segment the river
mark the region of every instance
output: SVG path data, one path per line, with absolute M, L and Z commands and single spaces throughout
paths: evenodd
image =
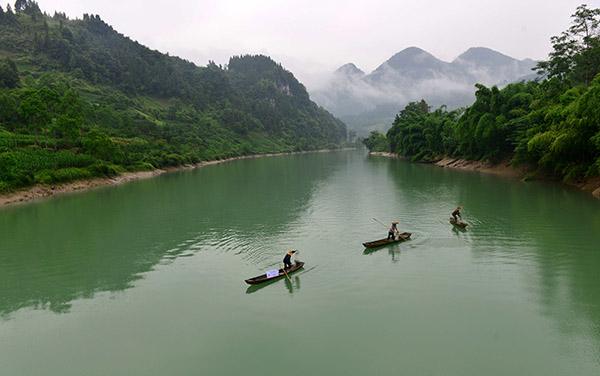
M 80 193 L 0 209 L 0 373 L 4 375 L 332 375 L 600 375 L 600 202 L 581 192 L 554 184 L 532 183 L 367 155 L 359 150 L 243 160 Z M 278 266 L 287 248 L 298 248 L 305 270 L 263 287 L 248 287 L 243 280 Z M 400 229 L 414 233 L 411 241 L 367 253 L 360 243 L 386 236 L 386 229 L 371 219 L 400 220 Z M 464 217 L 472 226 L 463 233 L 448 224 L 449 214 L 458 203 L 464 206 Z

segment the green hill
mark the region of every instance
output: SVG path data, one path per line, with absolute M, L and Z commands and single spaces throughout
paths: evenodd
M 227 66 L 209 65 L 201 68 L 188 61 L 152 50 L 120 34 L 98 16 L 88 15 L 73 21 L 60 12 L 51 17 L 42 13 L 34 0 L 17 0 L 14 9 L 0 9 L 0 191 L 40 183 L 53 183 L 88 177 L 117 174 L 122 171 L 156 168 L 249 154 L 320 149 L 340 146 L 346 139 L 345 125 L 311 101 L 303 85 L 288 71 L 266 56 L 233 56 Z

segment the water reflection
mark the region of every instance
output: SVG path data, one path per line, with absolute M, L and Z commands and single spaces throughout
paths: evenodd
M 293 283 L 291 277 L 290 279 L 286 278 L 285 283 L 287 289 L 290 294 L 293 294 L 295 291 L 300 290 L 300 279 L 298 276 L 294 276 L 293 281 Z
M 391 261 L 394 263 L 399 261 L 399 256 L 400 256 L 402 252 L 401 247 L 398 243 L 390 245 L 369 249 L 370 248 L 365 248 L 363 252 L 364 255 L 371 255 L 376 253 L 385 249 L 391 257 Z
M 290 294 L 292 294 L 300 290 L 301 285 L 300 284 L 300 277 L 297 275 L 291 275 L 289 279 L 284 277 L 257 285 L 253 285 L 249 286 L 246 290 L 246 294 L 251 294 L 259 291 L 269 286 L 277 284 L 281 284 L 282 280 L 286 288 Z
M 26 307 L 45 309 L 58 313 L 67 312 L 73 299 L 92 297 L 98 291 L 118 291 L 129 288 L 145 273 L 150 271 L 159 263 L 206 249 L 215 249 L 238 252 L 246 262 L 261 265 L 280 256 L 281 247 L 268 245 L 287 231 L 304 211 L 316 187 L 340 165 L 336 153 L 328 155 L 318 154 L 241 161 L 182 173 L 178 173 L 116 187 L 56 198 L 49 201 L 0 209 L 0 316 L 8 320 L 10 313 Z
M 396 250 L 395 247 L 393 247 L 388 250 L 388 253 L 391 257 L 391 261 L 394 263 L 399 261 L 399 255 L 401 254 L 401 250 L 398 246 Z
M 455 226 L 451 225 L 451 229 L 453 233 L 457 236 L 459 236 L 467 232 L 467 230 L 466 228 L 462 228 Z
M 556 184 L 535 182 L 525 183 L 506 178 L 483 174 L 442 169 L 434 166 L 413 164 L 404 161 L 369 158 L 367 162 L 385 179 L 393 181 L 397 189 L 394 198 L 407 217 L 418 217 L 424 231 L 437 232 L 440 225 L 426 219 L 444 217 L 457 205 L 464 206 L 464 212 L 471 226 L 464 232 L 452 225 L 452 233 L 467 240 L 475 262 L 521 264 L 529 282 L 527 286 L 535 297 L 543 314 L 554 318 L 560 331 L 579 330 L 589 332 L 591 327 L 596 338 L 600 340 L 600 275 L 600 202 L 583 193 Z M 586 322 L 590 325 L 577 328 L 576 322 Z

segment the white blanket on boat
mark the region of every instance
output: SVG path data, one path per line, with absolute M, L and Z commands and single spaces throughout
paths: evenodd
M 266 276 L 267 278 L 271 278 L 275 277 L 279 275 L 279 270 L 277 269 L 275 270 L 270 270 L 266 272 Z

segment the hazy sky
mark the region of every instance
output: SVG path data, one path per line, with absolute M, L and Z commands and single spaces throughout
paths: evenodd
M 545 59 L 550 47 L 549 39 L 568 27 L 569 17 L 582 1 L 593 7 L 600 7 L 600 0 L 426 0 L 416 1 L 394 0 L 280 0 L 143 0 L 38 0 L 42 9 L 51 13 L 55 10 L 65 11 L 68 16 L 80 18 L 83 13 L 99 14 L 105 21 L 124 34 L 152 48 L 188 59 L 203 65 L 210 59 L 225 64 L 229 55 L 245 53 L 264 53 L 273 57 L 310 85 L 310 81 L 318 78 L 320 72 L 332 70 L 347 62 L 353 62 L 368 73 L 399 50 L 411 46 L 418 46 L 449 62 L 470 46 L 486 46 L 517 58 Z

